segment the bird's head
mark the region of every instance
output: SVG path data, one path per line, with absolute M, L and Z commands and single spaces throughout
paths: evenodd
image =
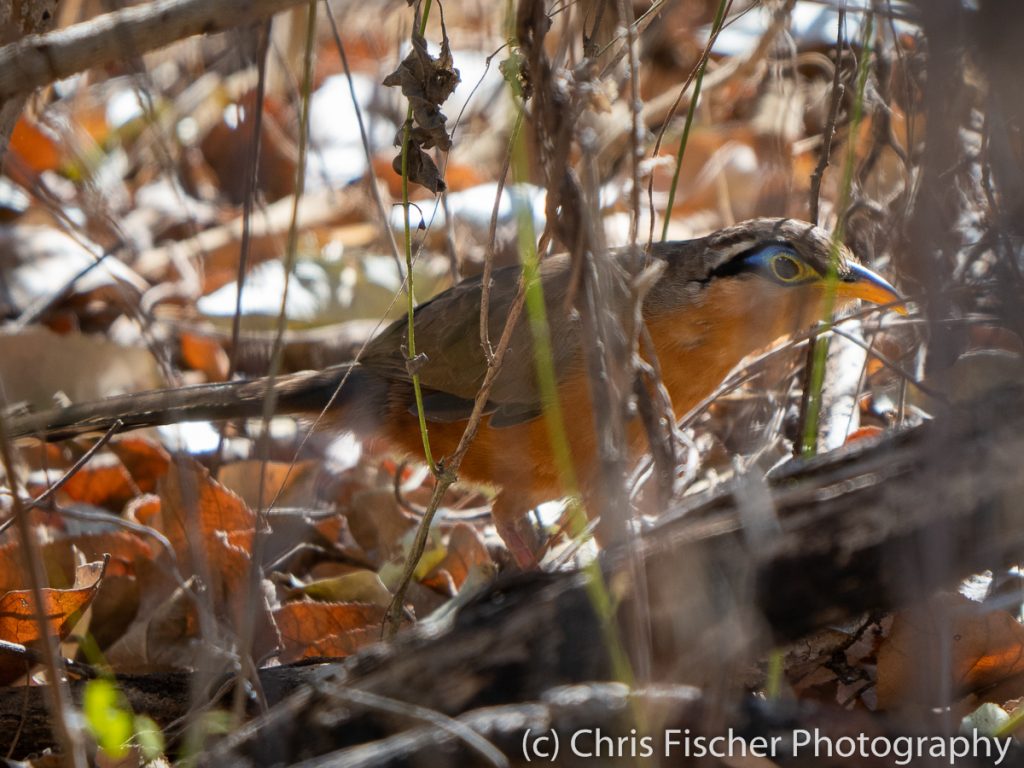
M 729 368 L 751 353 L 808 328 L 826 317 L 830 307 L 837 312 L 858 299 L 878 304 L 894 303 L 894 308 L 903 312 L 900 296 L 890 284 L 874 272 L 858 264 L 845 245 L 834 246 L 829 233 L 806 222 L 790 219 L 755 219 L 690 242 L 658 244 L 653 253 L 667 261 L 667 269 L 645 302 L 649 322 L 659 325 L 664 339 L 672 338 L 671 347 L 690 352 L 704 350 L 704 365 Z

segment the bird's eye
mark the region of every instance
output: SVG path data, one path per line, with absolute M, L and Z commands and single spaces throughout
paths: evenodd
M 769 259 L 769 265 L 772 275 L 781 282 L 787 283 L 791 283 L 799 280 L 806 276 L 807 269 L 802 263 L 792 256 L 785 253 L 776 253 Z

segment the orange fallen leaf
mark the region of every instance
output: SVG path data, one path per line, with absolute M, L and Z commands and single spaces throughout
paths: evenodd
M 226 381 L 230 362 L 228 356 L 218 341 L 209 337 L 183 331 L 180 338 L 181 355 L 186 365 L 191 368 L 203 372 L 209 381 Z
M 77 568 L 75 584 L 71 589 L 58 589 L 46 588 L 42 589 L 43 609 L 47 632 L 64 640 L 82 612 L 93 599 L 106 568 L 106 560 L 86 564 Z M 27 645 L 40 639 L 39 627 L 36 621 L 34 602 L 31 590 L 11 590 L 0 596 L 0 638 L 12 642 Z
M 487 566 L 494 563 L 478 531 L 472 526 L 465 523 L 458 523 L 452 530 L 449 536 L 447 552 L 444 558 L 430 575 L 423 582 L 430 585 L 432 575 L 441 571 L 446 571 L 457 591 L 462 587 L 471 569 L 475 566 Z
M 303 658 L 328 655 L 325 651 L 325 638 L 339 638 L 327 644 L 341 655 L 347 655 L 357 648 L 380 639 L 380 629 L 386 610 L 383 606 L 361 603 L 292 602 L 274 611 L 273 617 L 280 633 L 283 646 L 281 661 L 285 663 Z M 349 649 L 350 641 L 356 644 Z
M 9 151 L 18 155 L 23 162 L 29 169 L 37 174 L 49 170 L 55 170 L 61 165 L 62 155 L 59 142 L 50 132 L 29 118 L 23 115 L 17 121 L 9 142 Z
M 203 575 L 208 579 L 214 606 L 220 614 L 228 613 L 238 618 L 242 603 L 248 598 L 246 589 L 255 523 L 255 515 L 241 498 L 211 478 L 208 471 L 195 461 L 178 457 L 159 483 L 159 515 L 154 515 L 153 521 L 169 540 L 185 572 Z M 153 512 L 148 502 L 145 507 L 131 509 L 135 515 Z
M 120 459 L 137 486 L 143 493 L 151 493 L 156 490 L 157 482 L 167 471 L 170 465 L 170 456 L 164 448 L 155 442 L 139 437 L 130 436 L 120 438 L 109 445 L 110 450 Z
M 847 436 L 845 443 L 849 444 L 863 440 L 873 438 L 879 435 L 883 434 L 884 430 L 877 426 L 864 426 L 854 431 Z
M 72 475 L 60 489 L 62 493 L 72 500 L 115 511 L 120 511 L 128 501 L 137 495 L 137 489 L 128 471 L 119 459 L 111 454 L 100 453 L 92 458 L 90 462 Z
M 958 695 L 976 692 L 1024 672 L 1024 627 L 1007 611 L 987 609 L 961 595 L 938 595 L 924 605 L 895 615 L 890 635 L 881 645 L 878 656 L 878 700 L 880 709 L 910 702 L 935 704 L 949 688 Z
M 159 483 L 161 529 L 183 562 L 189 562 L 193 551 L 189 544 L 189 538 L 194 536 L 194 543 L 201 545 L 209 542 L 220 532 L 251 531 L 255 524 L 255 515 L 240 497 L 210 477 L 209 472 L 197 462 L 179 456 L 170 466 L 166 474 Z

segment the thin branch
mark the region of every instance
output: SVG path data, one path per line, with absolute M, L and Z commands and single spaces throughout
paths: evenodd
M 123 426 L 123 422 L 117 418 L 103 436 L 92 445 L 86 452 L 64 475 L 37 497 L 29 503 L 32 508 L 38 507 L 45 503 L 79 471 L 89 462 L 92 458 Z
M 845 28 L 845 17 L 846 11 L 843 7 L 839 12 L 837 27 L 836 61 L 834 67 L 829 115 L 822 134 L 822 145 L 818 163 L 811 176 L 810 185 L 810 222 L 819 225 L 819 213 L 820 189 L 825 169 L 828 166 L 839 108 L 845 89 L 841 81 L 841 75 Z
M 260 162 L 264 104 L 266 88 L 267 56 L 271 32 L 270 22 L 257 31 L 257 67 L 258 75 L 251 121 L 252 134 L 246 171 L 245 197 L 243 203 L 241 243 L 236 277 L 237 287 L 236 300 L 231 329 L 231 350 L 226 381 L 232 380 L 236 372 L 241 326 L 243 293 L 250 263 L 252 232 L 251 222 L 258 191 L 258 174 Z M 214 456 L 220 457 L 225 432 L 222 430 L 219 447 Z M 296 199 L 302 193 L 297 190 Z
M 696 69 L 696 73 L 693 83 L 693 92 L 690 102 L 678 150 L 664 218 L 661 240 L 666 241 L 677 189 L 682 163 L 702 85 L 706 68 L 709 60 L 712 48 L 722 27 L 725 17 L 731 5 L 731 0 L 720 0 L 712 26 L 711 35 Z
M 0 458 L 11 492 L 13 518 L 15 519 L 19 545 L 28 577 L 32 599 L 32 612 L 38 634 L 38 644 L 41 650 L 50 684 L 46 686 L 48 706 L 54 735 L 61 748 L 65 764 L 77 768 L 84 768 L 87 764 L 82 736 L 77 724 L 78 718 L 73 714 L 65 667 L 58 646 L 58 638 L 51 634 L 47 621 L 43 590 L 46 583 L 46 576 L 38 543 L 31 528 L 29 511 L 17 489 L 17 473 L 4 420 L 0 416 Z
M 134 51 L 140 54 L 193 35 L 215 33 L 265 18 L 303 2 L 299 0 L 157 0 L 153 2 L 105 14 L 94 19 L 43 35 L 32 35 L 0 48 L 0 102 L 70 76 L 89 68 L 120 61 L 124 55 L 124 40 L 130 40 Z
M 368 184 L 380 217 L 380 223 L 392 252 L 399 276 L 403 273 L 403 263 L 393 231 L 389 223 L 389 214 L 384 202 L 373 163 L 373 152 L 362 114 L 362 109 L 356 90 L 348 60 L 346 50 L 340 35 L 334 14 L 329 3 L 325 3 L 324 8 L 341 61 L 346 79 L 363 148 L 366 156 Z
M 489 308 L 497 225 L 501 202 L 511 164 L 513 151 L 523 124 L 525 110 L 520 106 L 509 140 L 502 167 L 497 180 L 497 190 L 490 220 L 487 244 L 485 251 L 483 272 L 481 284 L 480 335 L 482 349 L 489 364 L 493 364 L 494 354 L 490 340 L 488 321 L 490 314 Z
M 439 475 L 424 515 L 424 520 L 417 529 L 416 539 L 406 560 L 404 573 L 388 611 L 389 633 L 393 635 L 400 625 L 405 592 L 413 576 L 425 544 L 431 520 L 448 488 L 455 480 L 462 461 L 478 431 L 490 394 L 492 386 L 503 365 L 505 355 L 510 345 L 512 334 L 518 323 L 526 300 L 525 272 L 520 278 L 516 295 L 509 309 L 504 329 L 477 394 L 467 425 L 456 449 L 447 462 L 444 472 Z
M 283 341 L 287 320 L 288 298 L 292 272 L 296 263 L 298 248 L 300 204 L 305 188 L 316 29 L 318 0 L 308 0 L 306 37 L 299 119 L 298 153 L 295 190 L 287 239 L 284 263 L 285 276 L 263 405 L 259 452 L 260 464 L 256 520 L 247 585 L 246 611 L 243 615 L 239 632 L 238 655 L 240 662 L 232 710 L 236 721 L 241 721 L 245 706 L 246 677 L 250 671 L 246 662 L 253 644 L 260 581 L 262 577 L 261 565 L 267 537 L 265 493 L 267 465 L 270 451 L 270 422 L 276 412 L 279 391 L 274 385 L 280 372 L 283 359 Z

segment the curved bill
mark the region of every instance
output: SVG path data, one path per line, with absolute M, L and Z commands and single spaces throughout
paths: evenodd
M 893 286 L 878 274 L 858 264 L 852 262 L 848 263 L 849 273 L 841 278 L 836 287 L 836 295 L 846 298 L 863 300 L 876 304 L 893 304 L 892 309 L 901 314 L 906 315 L 907 311 L 906 306 L 902 298 Z

